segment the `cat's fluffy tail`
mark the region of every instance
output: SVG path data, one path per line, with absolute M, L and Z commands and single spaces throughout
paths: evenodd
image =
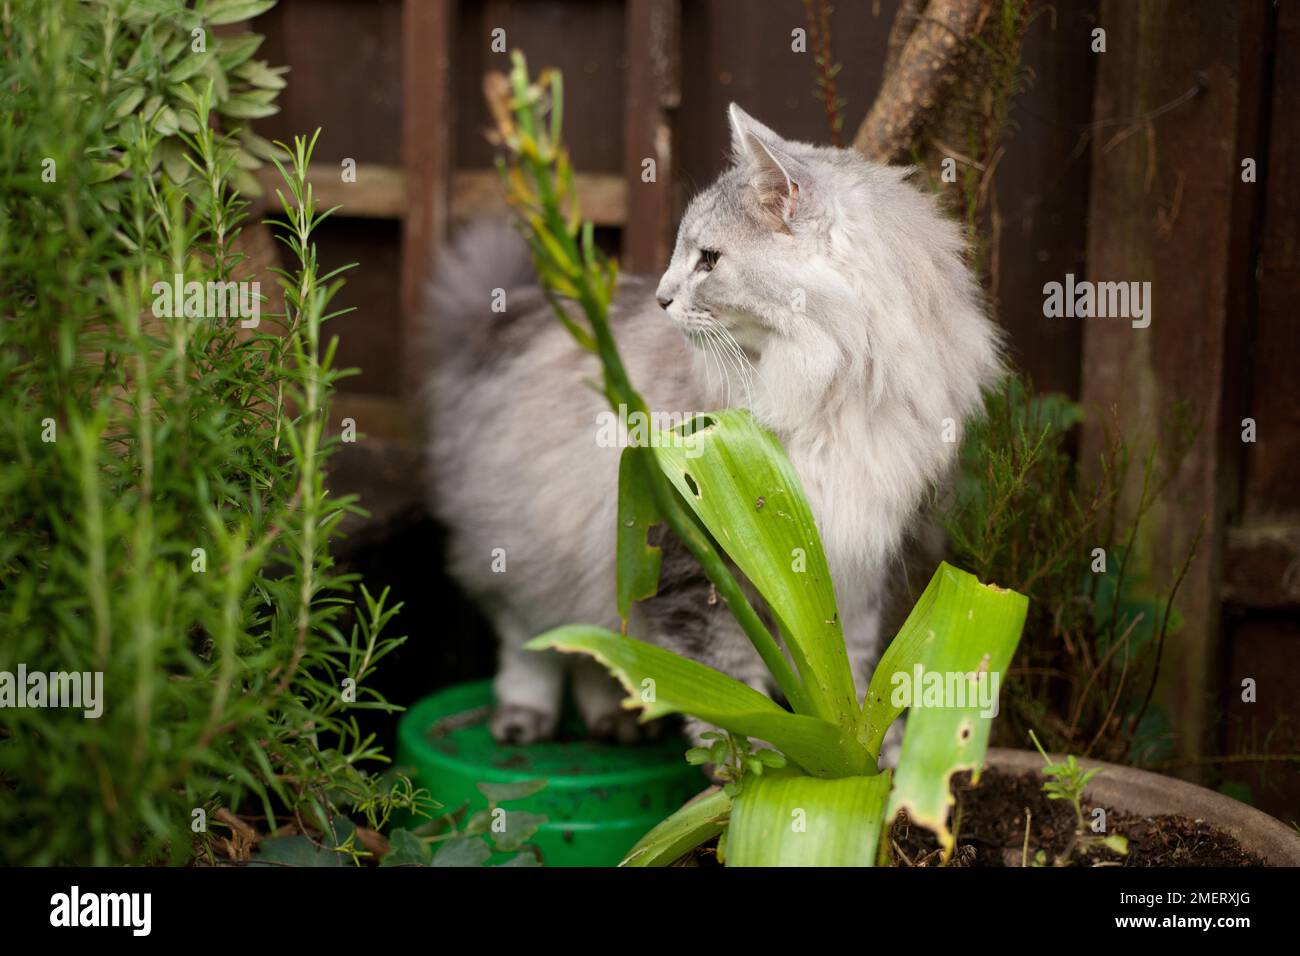
M 424 332 L 437 343 L 434 357 L 439 364 L 465 362 L 478 364 L 490 356 L 493 344 L 513 318 L 517 310 L 494 305 L 496 301 L 510 302 L 512 291 L 536 285 L 529 250 L 524 240 L 507 221 L 499 219 L 480 219 L 468 223 L 438 252 L 431 280 L 426 291 Z

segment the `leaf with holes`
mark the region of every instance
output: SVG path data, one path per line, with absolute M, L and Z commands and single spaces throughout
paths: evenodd
M 853 722 L 859 711 L 827 563 L 813 516 L 795 471 L 779 442 L 744 410 L 730 409 L 708 414 L 702 427 L 698 418 L 661 434 L 654 452 L 664 472 L 712 536 L 763 597 L 780 624 L 781 633 L 818 717 L 834 722 Z
M 660 518 L 651 489 L 644 472 L 644 466 L 656 467 L 645 448 L 629 447 L 621 454 L 619 471 L 617 554 L 617 599 L 619 615 L 625 622 L 633 603 L 653 596 L 658 590 L 662 558 L 662 549 L 648 543 L 649 530 Z
M 934 831 L 947 855 L 955 842 L 947 824 L 951 804 L 950 778 L 957 771 L 969 769 L 977 776 L 983 764 L 992 719 L 997 713 L 999 687 L 1022 633 L 1028 601 L 1019 593 L 980 583 L 974 576 L 943 562 L 874 673 L 864 714 L 874 737 L 907 705 L 908 715 L 888 816 L 906 808 L 911 821 Z

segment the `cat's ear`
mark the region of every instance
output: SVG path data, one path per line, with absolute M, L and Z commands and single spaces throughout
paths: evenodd
M 754 137 L 754 172 L 749 182 L 760 207 L 773 221 L 774 226 L 788 232 L 793 221 L 799 204 L 801 188 L 792 161 Z
M 751 139 L 766 143 L 780 148 L 784 142 L 781 137 L 769 128 L 756 120 L 733 102 L 728 109 L 728 117 L 731 133 L 731 145 L 733 160 L 736 164 L 742 164 L 753 158 L 754 148 Z
M 728 114 L 732 137 L 733 158 L 737 165 L 750 171 L 750 184 L 754 191 L 756 201 L 763 212 L 771 218 L 773 227 L 788 232 L 797 210 L 803 176 L 795 163 L 784 150 L 784 140 L 776 133 L 750 116 L 733 102 L 729 107 Z
M 738 165 L 750 170 L 750 184 L 755 194 L 755 199 L 761 209 L 772 221 L 773 227 L 788 232 L 798 207 L 802 176 L 792 159 L 781 150 L 782 139 L 769 129 L 756 121 L 733 103 L 729 108 L 733 154 Z

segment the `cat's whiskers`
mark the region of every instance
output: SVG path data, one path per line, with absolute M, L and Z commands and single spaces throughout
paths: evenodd
M 722 401 L 724 405 L 728 404 L 730 382 L 728 374 L 723 362 L 718 346 L 716 335 L 711 325 L 702 325 L 701 330 L 701 341 L 707 356 L 711 356 L 718 364 L 720 378 L 718 394 L 723 397 Z
M 744 390 L 746 406 L 752 408 L 754 397 L 754 384 L 756 373 L 751 360 L 736 340 L 733 334 L 724 326 L 718 326 L 724 342 L 734 359 L 736 367 L 741 378 L 741 383 Z
M 702 331 L 693 329 L 688 332 L 689 338 L 703 357 L 706 382 L 706 393 L 712 394 L 713 390 L 712 377 L 712 366 L 710 362 L 711 355 L 706 345 Z
M 723 357 L 713 324 L 706 320 L 690 329 L 690 337 L 699 351 L 705 356 L 705 365 L 708 393 L 715 394 L 712 388 L 712 362 L 718 363 L 718 395 L 723 395 L 728 392 L 731 379 L 723 362 Z
M 727 362 L 728 368 L 733 369 L 740 386 L 746 407 L 752 407 L 754 387 L 754 370 L 752 364 L 735 339 L 734 335 L 721 323 L 714 322 L 709 327 L 713 338 Z M 731 405 L 730 386 L 732 378 L 729 372 L 727 404 Z
M 729 377 L 717 345 L 716 338 L 710 325 L 701 325 L 699 332 L 699 341 L 706 358 L 706 368 L 710 367 L 710 360 L 717 364 L 719 379 L 717 393 L 721 395 L 725 392 L 729 393 Z
M 722 334 L 723 330 L 717 325 L 709 325 L 710 337 L 714 344 L 719 358 L 720 365 L 725 364 L 724 376 L 726 383 L 726 391 L 724 401 L 725 407 L 732 407 L 732 392 L 733 378 L 731 370 L 734 366 L 725 340 Z
M 728 370 L 727 383 L 727 396 L 726 403 L 727 407 L 732 407 L 732 386 L 736 376 L 732 374 L 734 370 L 739 371 L 736 366 L 735 361 L 725 336 L 725 330 L 718 326 L 712 328 L 713 337 L 719 349 L 719 353 L 727 365 Z

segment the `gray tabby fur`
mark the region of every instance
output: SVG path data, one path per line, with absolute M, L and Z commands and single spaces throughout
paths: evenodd
M 1001 374 L 1000 340 L 966 264 L 962 238 L 930 196 L 908 182 L 909 170 L 870 164 L 854 152 L 785 140 L 732 105 L 733 163 L 685 211 L 670 264 L 655 289 L 646 277 L 624 277 L 612 309 L 612 328 L 632 379 L 655 410 L 686 414 L 744 406 L 780 437 L 802 481 L 823 537 L 859 694 L 879 653 L 889 583 L 899 577 L 905 546 L 922 531 L 924 506 L 954 463 L 962 424 L 980 406 L 981 392 Z M 604 398 L 589 385 L 601 375 L 597 361 L 574 345 L 535 285 L 522 242 L 499 225 L 477 224 L 443 254 L 432 285 L 429 326 L 439 357 L 429 383 L 431 507 L 450 531 L 450 570 L 490 616 L 501 640 L 493 729 L 499 738 L 527 742 L 553 733 L 567 667 L 580 711 L 594 733 L 626 740 L 637 734 L 633 716 L 618 706 L 622 695 L 600 668 L 582 658 L 524 652 L 519 645 L 544 630 L 571 622 L 617 627 L 614 550 L 619 449 L 596 445 Z M 767 690 L 765 669 L 747 640 L 680 545 L 667 548 L 661 594 L 637 607 L 628 630 Z M 489 309 L 494 288 L 506 292 L 506 312 Z M 710 271 L 701 250 L 721 252 Z M 491 569 L 504 552 L 505 573 Z

